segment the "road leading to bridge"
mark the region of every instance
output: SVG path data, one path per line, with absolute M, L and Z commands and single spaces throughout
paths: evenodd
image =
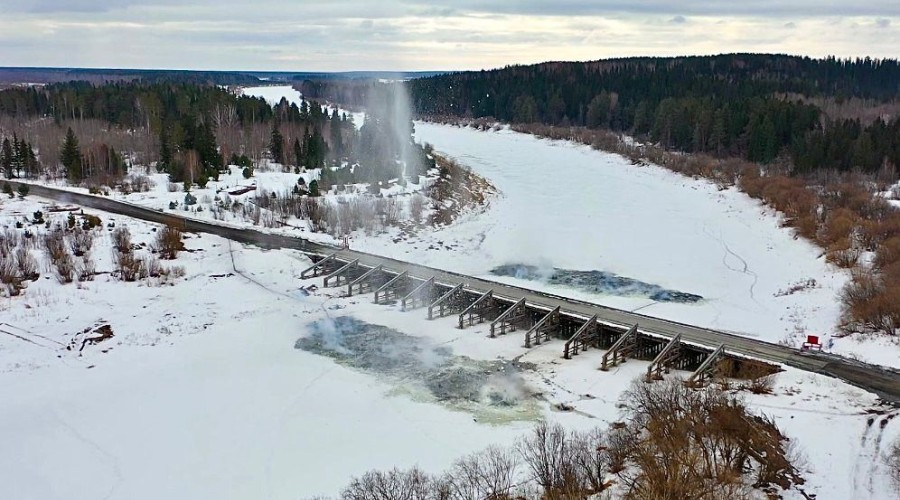
M 495 294 L 517 300 L 524 297 L 527 302 L 553 308 L 559 305 L 563 310 L 589 318 L 596 313 L 602 321 L 623 325 L 639 324 L 641 331 L 668 337 L 682 336 L 683 341 L 713 348 L 722 343 L 730 353 L 752 357 L 834 377 L 875 393 L 893 404 L 900 405 L 900 372 L 834 355 L 813 353 L 800 353 L 797 349 L 718 331 L 666 320 L 479 278 L 428 267 L 385 257 L 311 242 L 300 238 L 271 234 L 249 229 L 236 228 L 187 218 L 168 212 L 163 212 L 101 197 L 71 192 L 28 183 L 30 194 L 66 203 L 71 203 L 160 224 L 174 223 L 187 231 L 208 233 L 239 242 L 267 248 L 285 248 L 296 249 L 310 254 L 325 255 L 337 252 L 336 257 L 346 262 L 358 259 L 360 264 L 371 268 L 379 265 L 396 272 L 408 271 L 411 276 L 427 278 L 434 276 L 436 281 L 449 284 L 463 283 L 469 288 L 481 290 L 493 290 Z M 15 190 L 19 183 L 9 181 Z

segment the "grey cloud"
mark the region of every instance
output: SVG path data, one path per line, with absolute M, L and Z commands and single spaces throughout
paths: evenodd
M 890 26 L 891 22 L 889 19 L 881 18 L 876 20 L 876 26 L 880 28 L 887 28 Z
M 683 24 L 687 22 L 687 20 L 684 16 L 678 15 L 669 20 L 669 23 L 676 24 Z

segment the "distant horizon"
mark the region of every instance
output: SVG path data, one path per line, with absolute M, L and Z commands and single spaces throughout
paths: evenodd
M 0 70 L 48 70 L 131 71 L 193 72 L 253 74 L 313 74 L 396 73 L 441 73 L 491 71 L 509 66 L 526 66 L 556 63 L 586 63 L 602 61 L 634 59 L 669 59 L 739 55 L 762 55 L 807 58 L 814 60 L 824 60 L 830 58 L 841 60 L 855 60 L 869 58 L 873 60 L 891 60 L 900 61 L 900 56 L 877 57 L 870 55 L 840 56 L 831 54 L 822 56 L 815 56 L 782 52 L 748 52 L 724 52 L 704 54 L 615 56 L 576 60 L 548 60 L 530 63 L 511 63 L 499 66 L 458 69 L 351 69 L 337 70 L 293 69 L 215 69 L 201 68 L 177 67 L 99 66 L 63 66 L 41 65 L 25 66 L 0 64 Z

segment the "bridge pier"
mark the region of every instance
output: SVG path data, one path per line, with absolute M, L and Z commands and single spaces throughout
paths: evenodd
M 409 276 L 409 271 L 403 271 L 383 285 L 375 291 L 374 303 L 382 305 L 388 304 L 394 302 L 407 295 L 414 287 L 415 280 Z
M 548 313 L 533 326 L 525 335 L 525 347 L 530 348 L 532 344 L 541 345 L 541 338 L 543 337 L 545 341 L 549 341 L 551 337 L 551 332 L 555 332 L 559 330 L 561 326 L 560 306 L 557 307 Z
M 401 310 L 406 311 L 422 307 L 431 303 L 436 288 L 435 279 L 433 276 L 426 280 L 401 299 Z
M 352 296 L 354 287 L 357 287 L 360 294 L 366 293 L 374 289 L 380 289 L 380 287 L 391 279 L 391 275 L 384 269 L 383 265 L 379 265 L 366 272 L 355 280 L 348 284 L 348 288 L 347 297 Z
M 668 342 L 660 351 L 647 368 L 647 380 L 661 380 L 663 372 L 669 373 L 669 370 L 681 356 L 681 335 L 679 334 Z
M 317 277 L 326 274 L 328 274 L 341 267 L 343 264 L 339 261 L 336 258 L 337 253 L 335 252 L 317 261 L 310 267 L 302 271 L 300 275 L 301 279 L 305 279 Z
M 514 331 L 518 328 L 531 327 L 532 316 L 529 312 L 526 306 L 526 301 L 524 297 L 507 309 L 490 324 L 490 337 L 494 338 L 498 333 L 502 335 Z
M 603 356 L 602 361 L 601 370 L 606 371 L 611 367 L 625 361 L 627 357 L 632 355 L 638 347 L 638 339 L 637 324 L 635 324 L 613 344 Z
M 428 306 L 428 320 L 442 317 L 462 311 L 469 305 L 463 283 L 459 283 Z M 434 313 L 437 309 L 437 314 Z
M 475 324 L 494 319 L 498 316 L 501 302 L 493 296 L 493 290 L 489 290 L 480 296 L 459 315 L 459 328 L 462 329 L 468 326 L 472 326 Z
M 331 279 L 335 282 L 330 286 L 339 286 L 348 283 L 363 274 L 358 258 L 356 259 L 325 276 L 323 280 L 323 286 L 327 288 Z

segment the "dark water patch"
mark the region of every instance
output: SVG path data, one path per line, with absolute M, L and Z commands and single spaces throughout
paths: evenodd
M 586 292 L 597 294 L 647 298 L 659 302 L 690 303 L 696 303 L 703 300 L 702 296 L 685 292 L 665 289 L 659 286 L 601 271 L 583 271 L 554 268 L 543 269 L 536 266 L 521 264 L 510 264 L 497 267 L 491 270 L 491 274 L 499 276 L 505 276 L 567 287 Z
M 514 408 L 529 403 L 534 399 L 521 376 L 521 371 L 533 369 L 530 364 L 503 360 L 481 361 L 455 355 L 449 347 L 434 345 L 427 339 L 407 335 L 387 327 L 368 323 L 346 316 L 333 319 L 324 319 L 311 324 L 311 334 L 296 341 L 295 348 L 331 358 L 346 366 L 387 377 L 400 384 L 425 392 L 434 400 L 459 406 L 487 406 L 495 408 Z

